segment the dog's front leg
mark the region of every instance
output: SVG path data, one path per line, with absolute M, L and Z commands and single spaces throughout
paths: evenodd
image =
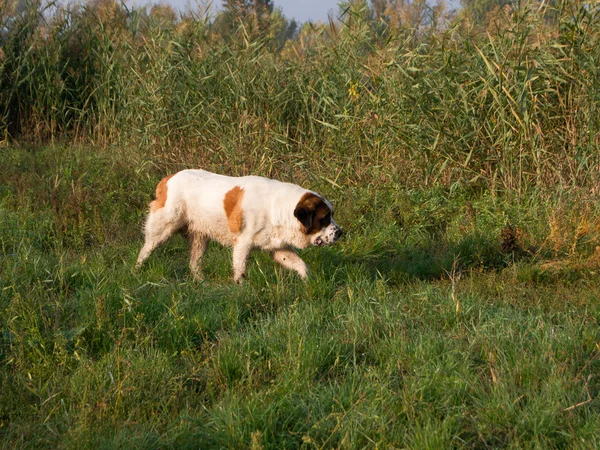
M 242 240 L 238 240 L 238 242 L 234 245 L 233 250 L 233 266 L 234 282 L 241 283 L 246 274 L 247 260 L 252 247 L 251 244 Z
M 293 249 L 289 248 L 290 249 L 280 249 L 272 251 L 271 254 L 273 259 L 284 267 L 288 269 L 294 270 L 305 281 L 308 277 L 308 269 L 306 265 L 302 259 L 296 253 Z

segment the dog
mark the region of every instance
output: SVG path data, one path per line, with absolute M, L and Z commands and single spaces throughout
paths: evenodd
M 302 279 L 307 279 L 309 272 L 305 263 L 297 254 L 293 248 L 303 249 L 311 245 L 320 247 L 334 243 L 342 236 L 342 230 L 333 219 L 334 211 L 330 202 L 321 195 L 297 185 L 257 176 L 229 177 L 202 170 L 187 169 L 164 178 L 157 184 L 156 199 L 149 204 L 150 210 L 145 222 L 145 241 L 137 260 L 136 267 L 140 266 L 155 248 L 179 231 L 186 232 L 190 242 L 190 270 L 194 279 L 202 281 L 202 259 L 210 240 L 233 248 L 233 279 L 239 283 L 245 277 L 248 257 L 252 248 L 269 251 L 273 259 L 285 268 L 295 271 Z

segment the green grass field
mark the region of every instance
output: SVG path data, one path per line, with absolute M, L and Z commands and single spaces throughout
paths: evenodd
M 21 448 L 536 448 L 594 448 L 600 445 L 600 418 L 598 407 L 600 356 L 600 288 L 597 213 L 578 192 L 556 196 L 499 197 L 463 189 L 407 189 L 397 182 L 375 186 L 338 178 L 337 187 L 326 181 L 304 181 L 308 186 L 326 193 L 337 205 L 336 217 L 348 233 L 336 246 L 301 252 L 313 273 L 307 284 L 272 263 L 265 254 L 252 254 L 247 281 L 242 287 L 232 282 L 230 250 L 211 245 L 206 258 L 206 282 L 193 283 L 187 269 L 187 243 L 179 236 L 157 251 L 139 272 L 132 268 L 142 242 L 141 222 L 160 172 L 127 154 L 81 147 L 5 148 L 0 166 L 2 193 L 0 221 L 1 266 L 0 285 L 0 434 L 4 447 Z
M 518 2 L 477 19 L 467 10 L 453 16 L 426 7 L 419 22 L 405 22 L 401 2 L 376 2 L 395 6 L 394 14 L 377 16 L 365 1 L 354 1 L 336 23 L 305 25 L 292 40 L 285 40 L 286 22 L 275 12 L 256 25 L 256 13 L 230 21 L 189 10 L 178 17 L 166 8 L 130 8 L 113 0 L 97 0 L 82 6 L 32 2 L 19 14 L 11 1 L 0 2 L 0 446 L 4 448 L 111 448 L 388 449 L 600 448 L 600 85 L 600 9 L 586 1 Z M 333 201 L 345 237 L 334 246 L 301 251 L 313 275 L 306 283 L 275 265 L 266 254 L 252 253 L 245 285 L 232 282 L 231 251 L 211 244 L 205 260 L 205 281 L 197 284 L 189 276 L 187 243 L 180 235 L 155 252 L 139 271 L 132 268 L 142 244 L 142 221 L 158 180 L 187 166 L 234 176 L 252 174 L 290 181 L 321 193 Z

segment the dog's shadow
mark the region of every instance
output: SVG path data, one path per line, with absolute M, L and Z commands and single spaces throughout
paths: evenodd
M 354 245 L 337 247 L 335 246 L 319 249 L 319 253 L 311 257 L 325 278 L 334 278 L 340 267 L 353 268 L 371 278 L 385 279 L 392 284 L 402 284 L 412 280 L 432 280 L 446 278 L 453 273 L 475 269 L 480 270 L 496 270 L 507 266 L 513 259 L 513 255 L 503 252 L 497 239 L 483 234 L 470 234 L 457 241 L 442 240 L 421 244 L 404 244 L 393 242 L 380 242 L 363 247 Z
M 304 259 L 313 275 L 339 283 L 346 282 L 351 272 L 372 279 L 383 279 L 392 284 L 399 285 L 412 280 L 431 280 L 447 278 L 451 273 L 472 270 L 494 270 L 504 268 L 514 260 L 514 255 L 501 250 L 499 239 L 482 233 L 474 233 L 463 236 L 456 241 L 446 239 L 430 240 L 420 244 L 412 244 L 383 240 L 362 245 L 351 240 L 322 248 L 312 248 L 300 251 L 300 255 Z M 155 258 L 169 260 L 168 276 L 184 279 L 189 276 L 188 259 L 188 246 L 185 239 L 176 239 L 156 251 Z M 231 276 L 231 251 L 215 243 L 210 244 L 205 259 L 204 272 L 207 280 L 223 280 Z M 255 251 L 249 261 L 249 270 L 256 270 L 255 265 L 264 265 L 266 276 L 271 272 L 267 267 L 272 266 L 276 271 L 279 266 L 265 252 Z

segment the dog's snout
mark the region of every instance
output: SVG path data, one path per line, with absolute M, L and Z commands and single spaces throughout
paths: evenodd
M 338 239 L 344 234 L 342 229 L 340 228 L 338 228 L 335 233 L 335 237 L 336 241 Z

